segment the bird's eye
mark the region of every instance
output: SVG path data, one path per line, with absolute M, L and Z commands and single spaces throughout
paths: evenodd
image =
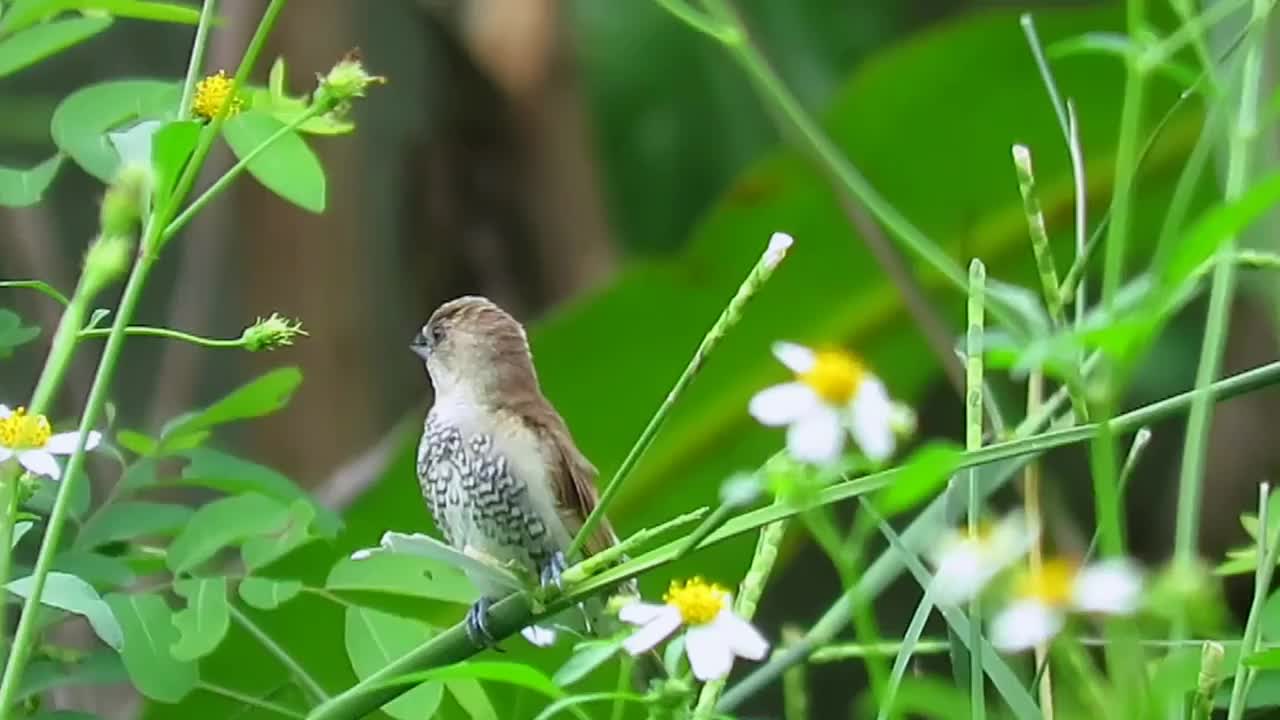
M 445 334 L 444 328 L 437 324 L 430 329 L 431 337 L 433 344 L 437 344 L 443 341 Z

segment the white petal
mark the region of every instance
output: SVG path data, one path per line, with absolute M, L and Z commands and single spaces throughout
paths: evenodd
M 356 550 L 351 554 L 350 559 L 354 561 L 362 561 L 374 556 L 374 554 L 382 551 L 382 548 L 367 548 Z
M 4 419 L 9 417 L 12 413 L 12 410 L 6 405 L 0 403 L 0 419 Z
M 14 455 L 14 451 L 6 447 L 0 446 L 0 462 L 6 461 Z
M 718 631 L 715 623 L 690 628 L 686 635 L 686 653 L 695 677 L 704 682 L 725 677 L 732 668 L 733 653 L 725 637 Z
M 979 543 L 966 539 L 951 539 L 935 556 L 936 573 L 931 586 L 935 602 L 941 605 L 953 605 L 965 602 L 978 593 L 995 573 L 984 567 L 984 560 Z
M 1064 618 L 1060 613 L 1035 600 L 1020 600 L 1002 610 L 994 619 L 990 631 L 990 640 L 993 646 L 1004 652 L 1021 652 L 1047 641 L 1060 631 L 1064 623 Z
M 816 362 L 816 354 L 810 348 L 794 343 L 781 341 L 773 343 L 772 350 L 776 358 L 784 365 L 795 373 L 802 374 L 811 370 Z
M 648 624 L 660 614 L 671 610 L 670 606 L 659 604 L 636 601 L 621 607 L 618 614 L 619 619 L 632 625 L 641 626 Z
M 29 471 L 34 474 L 47 476 L 55 480 L 59 480 L 61 471 L 59 465 L 51 454 L 42 450 L 26 450 L 18 453 L 19 462 Z
M 893 416 L 892 403 L 883 384 L 876 378 L 868 376 L 861 381 L 852 404 L 853 424 L 852 433 L 857 443 L 869 459 L 879 462 L 888 458 L 895 450 L 895 439 L 892 426 Z
M 680 613 L 676 608 L 664 606 L 665 610 L 626 639 L 623 644 L 624 649 L 633 656 L 647 651 L 669 636 L 673 632 L 680 627 L 682 620 Z
M 1088 613 L 1117 614 L 1129 614 L 1135 612 L 1140 604 L 1142 588 L 1141 574 L 1131 562 L 1125 559 L 1114 559 L 1100 562 L 1082 569 L 1076 579 L 1073 590 L 1073 604 L 1076 609 Z
M 46 442 L 43 449 L 48 452 L 57 455 L 69 455 L 74 453 L 78 438 L 78 432 L 67 432 L 53 435 Z M 92 450 L 100 442 L 101 434 L 95 431 L 90 431 L 85 447 L 86 451 Z
M 787 252 L 793 244 L 793 239 L 789 234 L 781 232 L 774 232 L 771 236 L 769 243 L 762 259 L 766 267 L 771 269 L 776 267 L 785 257 Z
M 521 629 L 521 635 L 529 642 L 538 647 L 549 647 L 555 643 L 556 637 L 556 631 L 536 625 L 532 625 Z
M 843 444 L 843 431 L 839 416 L 835 410 L 824 406 L 816 409 L 790 426 L 787 435 L 787 447 L 792 456 L 797 460 L 818 464 L 826 464 L 839 459 Z
M 767 426 L 779 426 L 789 424 L 813 411 L 821 402 L 815 392 L 805 384 L 797 382 L 789 382 L 764 389 L 752 397 L 748 408 L 749 412 L 757 421 Z
M 720 612 L 712 624 L 715 630 L 735 655 L 752 660 L 762 660 L 769 650 L 769 643 L 759 631 L 749 622 L 726 608 Z

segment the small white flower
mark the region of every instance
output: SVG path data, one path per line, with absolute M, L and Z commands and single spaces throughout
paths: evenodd
M 992 644 L 1002 651 L 1017 652 L 1026 650 L 1048 641 L 1062 629 L 1068 612 L 1111 615 L 1127 615 L 1138 611 L 1142 593 L 1142 578 L 1139 569 L 1127 559 L 1111 559 L 1081 568 L 1061 558 L 1045 562 L 1038 572 L 1026 574 L 1018 587 L 1014 600 L 993 619 L 990 634 Z
M 695 677 L 703 682 L 725 677 L 730 671 L 735 656 L 755 660 L 763 659 L 770 645 L 755 627 L 732 611 L 732 596 L 726 589 L 696 577 L 683 583 L 673 581 L 664 597 L 664 605 L 636 601 L 622 607 L 618 618 L 640 628 L 624 641 L 623 647 L 633 656 L 646 652 L 684 625 L 689 627 L 685 638 L 685 650 Z
M 998 574 L 1028 552 L 1036 533 L 1029 528 L 1022 513 L 1012 513 L 993 526 L 981 527 L 975 536 L 964 530 L 952 530 L 929 550 L 928 555 L 936 570 L 932 588 L 935 601 L 940 604 L 948 605 L 964 603 L 979 593 Z
M 749 412 L 761 423 L 768 426 L 788 426 L 787 441 L 789 453 L 798 460 L 819 464 L 829 463 L 838 459 L 843 449 L 845 432 L 849 432 L 867 457 L 878 462 L 887 459 L 895 449 L 893 422 L 896 413 L 885 386 L 852 355 L 839 351 L 816 351 L 804 346 L 787 342 L 778 342 L 773 345 L 774 356 L 797 375 L 797 380 L 770 387 L 756 394 L 750 401 Z
M 22 406 L 14 410 L 0 403 L 0 463 L 15 456 L 22 467 L 33 474 L 47 476 L 55 480 L 60 478 L 61 470 L 54 455 L 72 455 L 80 436 L 75 432 L 53 434 L 48 419 L 42 415 L 28 415 Z M 85 447 L 86 451 L 94 449 L 100 441 L 100 432 L 89 432 Z

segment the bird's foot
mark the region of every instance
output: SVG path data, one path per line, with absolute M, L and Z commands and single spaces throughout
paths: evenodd
M 482 649 L 493 646 L 497 643 L 488 629 L 488 616 L 489 608 L 492 602 L 490 598 L 482 596 L 468 611 L 465 621 L 466 632 L 469 639 L 475 646 Z
M 540 577 L 542 590 L 545 592 L 553 588 L 558 592 L 563 590 L 563 585 L 562 576 L 567 567 L 567 561 L 562 551 L 556 551 L 551 556 L 548 562 L 541 572 Z

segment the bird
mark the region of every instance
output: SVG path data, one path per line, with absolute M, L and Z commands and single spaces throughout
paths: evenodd
M 539 579 L 542 586 L 560 586 L 560 575 L 566 568 L 566 551 L 598 502 L 597 470 L 576 445 L 567 424 L 541 390 L 524 326 L 485 296 L 467 295 L 445 302 L 436 309 L 410 343 L 411 350 L 422 359 L 435 394 L 424 423 L 415 466 L 420 488 L 435 523 L 449 545 L 465 554 L 500 563 L 513 563 Z M 480 648 L 495 644 L 487 624 L 489 606 L 506 590 L 473 576 L 482 596 L 469 609 L 464 623 L 470 640 Z M 603 519 L 583 544 L 584 553 L 591 556 L 619 542 L 609 520 Z M 543 645 L 554 641 L 554 632 L 532 626 L 521 632 L 533 643 Z

